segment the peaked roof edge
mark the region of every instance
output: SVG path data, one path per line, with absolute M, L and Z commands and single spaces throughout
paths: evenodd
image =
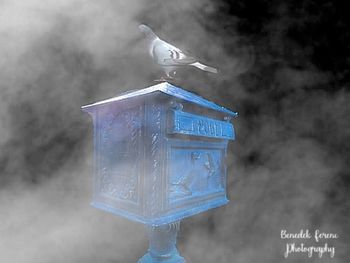
M 108 103 L 122 100 L 138 96 L 144 95 L 158 91 L 159 91 L 172 96 L 194 103 L 210 109 L 226 113 L 234 117 L 238 115 L 238 113 L 225 108 L 214 103 L 202 97 L 180 88 L 173 85 L 167 82 L 163 82 L 140 90 L 138 90 L 125 92 L 118 96 L 83 106 L 80 108 L 85 109 Z

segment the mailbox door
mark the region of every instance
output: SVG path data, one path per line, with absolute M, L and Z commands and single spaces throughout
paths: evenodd
M 226 153 L 227 141 L 198 141 L 194 140 L 190 141 L 177 139 L 168 139 L 167 148 L 168 146 L 167 163 L 167 174 L 166 178 L 167 194 L 167 210 L 172 212 L 181 211 L 194 214 L 222 204 L 227 203 L 226 192 L 226 167 L 225 163 Z

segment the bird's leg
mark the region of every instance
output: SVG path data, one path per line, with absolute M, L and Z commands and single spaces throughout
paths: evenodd
M 160 82 L 164 81 L 167 81 L 172 79 L 172 77 L 171 76 L 167 77 L 169 76 L 162 76 L 162 78 L 161 76 L 159 80 L 155 80 L 158 81 L 162 81 Z
M 161 76 L 159 80 L 156 81 L 167 81 L 175 79 L 170 75 L 167 73 L 165 76 Z
M 166 77 L 169 79 L 173 79 L 173 78 L 170 74 L 171 71 L 170 70 L 166 70 Z
M 175 79 L 174 77 L 169 74 L 173 71 L 170 69 L 165 69 L 164 72 L 165 70 L 165 75 L 161 76 L 160 78 L 155 80 L 157 82 L 163 82 L 174 81 Z

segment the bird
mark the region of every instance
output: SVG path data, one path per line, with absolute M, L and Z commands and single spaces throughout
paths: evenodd
M 216 68 L 205 65 L 201 63 L 197 59 L 185 52 L 171 44 L 159 38 L 150 27 L 144 24 L 139 25 L 139 29 L 145 36 L 149 46 L 149 54 L 153 59 L 155 63 L 162 67 L 162 68 L 166 74 L 167 78 L 174 78 L 169 74 L 175 71 L 179 68 L 185 66 L 192 66 L 208 72 L 214 73 L 218 72 Z

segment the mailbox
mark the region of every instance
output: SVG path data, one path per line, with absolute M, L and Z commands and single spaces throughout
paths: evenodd
M 228 141 L 235 139 L 234 127 L 230 120 L 238 114 L 196 95 L 166 82 L 164 82 L 144 89 L 128 92 L 116 97 L 81 107 L 92 116 L 94 128 L 94 151 L 95 167 L 92 206 L 151 226 L 158 226 L 175 222 L 187 217 L 227 203 L 226 186 L 226 156 Z
M 138 262 L 143 263 L 185 263 L 184 259 L 178 252 L 176 246 L 176 238 L 181 219 L 227 203 L 226 186 L 226 156 L 228 141 L 235 139 L 234 127 L 230 120 L 238 114 L 194 94 L 165 82 L 144 89 L 128 92 L 116 97 L 81 107 L 92 116 L 94 128 L 94 155 L 95 165 L 92 206 L 147 225 L 149 237 L 149 250 Z

